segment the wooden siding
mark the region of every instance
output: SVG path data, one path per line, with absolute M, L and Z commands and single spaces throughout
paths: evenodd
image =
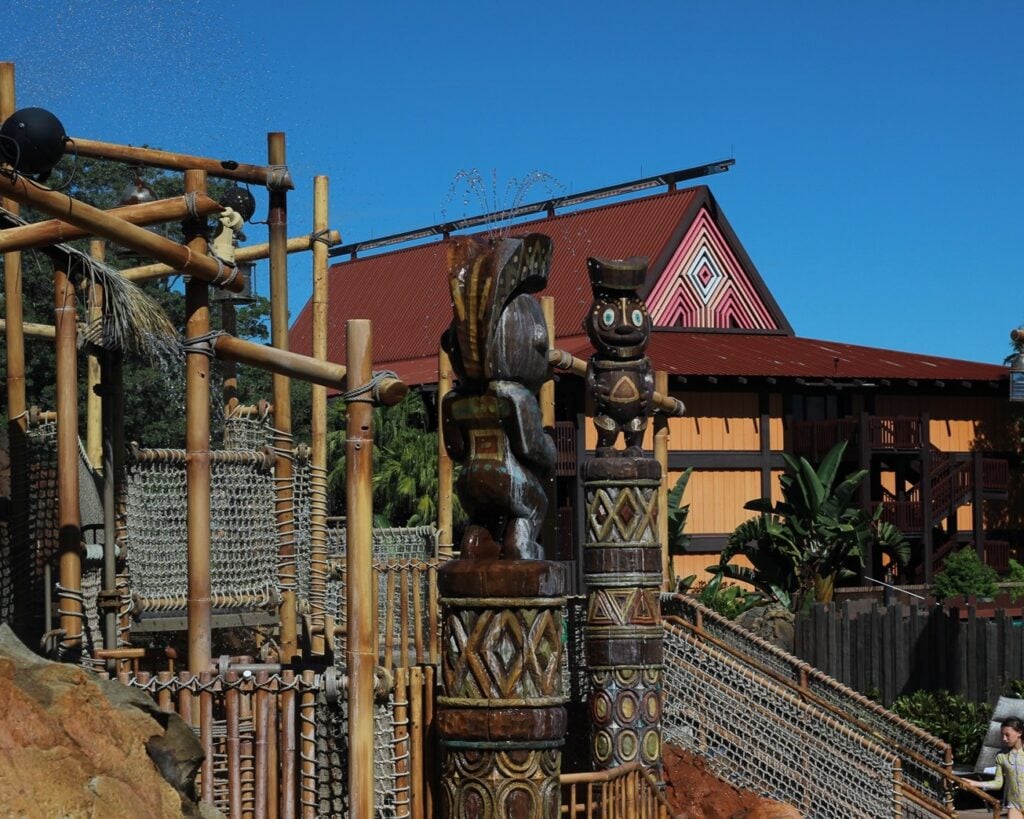
M 697 575 L 695 583 L 706 582 L 713 577 L 713 573 L 706 571 L 707 567 L 716 565 L 718 561 L 718 554 L 688 554 L 674 556 L 673 568 L 676 578 L 682 579 L 692 575 Z M 738 555 L 729 562 L 733 565 L 751 567 L 750 562 L 743 555 Z M 725 581 L 748 588 L 748 584 L 735 581 Z
M 941 450 L 951 452 L 968 452 L 978 448 L 984 451 L 1004 451 L 1012 448 L 1010 437 L 1010 408 L 1009 401 L 988 397 L 954 396 L 897 396 L 879 395 L 876 399 L 875 414 L 882 416 L 919 416 L 927 412 L 930 417 L 929 431 L 932 444 Z
M 699 470 L 691 475 L 682 499 L 682 504 L 691 504 L 686 531 L 690 534 L 730 534 L 740 522 L 755 514 L 742 508 L 747 501 L 760 496 L 760 472 L 755 470 Z M 673 486 L 680 473 L 669 471 L 669 487 Z

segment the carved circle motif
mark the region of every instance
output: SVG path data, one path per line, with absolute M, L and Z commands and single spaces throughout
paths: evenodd
M 632 761 L 636 758 L 638 750 L 638 738 L 636 732 L 631 729 L 624 729 L 619 734 L 617 738 L 617 756 L 621 762 L 627 762 Z
M 661 759 L 661 740 L 660 733 L 657 728 L 652 728 L 644 732 L 641 749 L 642 761 L 646 764 L 659 764 Z
M 595 724 L 600 725 L 605 725 L 610 721 L 612 713 L 612 701 L 609 695 L 603 691 L 598 691 L 592 695 L 591 703 L 592 715 Z

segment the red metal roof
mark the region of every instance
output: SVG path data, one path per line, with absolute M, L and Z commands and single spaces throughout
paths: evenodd
M 443 241 L 334 264 L 329 270 L 328 359 L 344 363 L 345 320 L 360 317 L 372 320 L 374 361 L 382 364 L 436 356 L 440 337 L 451 321 L 452 313 L 446 274 L 446 249 Z M 672 241 L 684 215 L 695 200 L 709 195 L 705 186 L 700 186 L 518 224 L 507 230 L 513 236 L 540 230 L 554 241 L 554 255 L 548 285 L 542 295 L 554 297 L 556 337 L 578 334 L 592 298 L 585 262 L 588 256 L 615 258 L 647 256 L 653 268 Z M 311 303 L 307 303 L 295 322 L 290 335 L 290 349 L 305 354 L 311 354 Z

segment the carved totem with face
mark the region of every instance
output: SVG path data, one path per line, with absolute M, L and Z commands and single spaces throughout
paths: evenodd
M 456 488 L 471 521 L 462 542 L 463 557 L 522 559 L 542 558 L 538 535 L 548 505 L 543 481 L 553 468 L 555 457 L 554 443 L 544 429 L 535 393 L 548 377 L 546 324 L 538 302 L 530 295 L 546 286 L 552 245 L 548 236 L 532 234 L 522 238 L 509 238 L 493 243 L 460 236 L 449 244 L 449 280 L 455 317 L 443 340 L 460 384 L 443 398 L 442 410 L 445 444 L 450 457 L 463 465 Z
M 644 354 L 651 333 L 651 321 L 644 302 L 636 293 L 646 277 L 647 259 L 636 257 L 626 260 L 587 259 L 594 301 L 583 325 L 596 351 L 588 362 L 586 381 L 588 390 L 594 401 L 594 421 L 598 434 L 597 457 L 643 457 L 642 442 L 654 389 L 653 373 L 649 360 Z M 613 448 L 621 430 L 627 447 L 623 453 Z

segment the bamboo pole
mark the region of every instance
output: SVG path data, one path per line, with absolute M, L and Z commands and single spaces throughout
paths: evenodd
M 176 271 L 208 283 L 220 282 L 222 287 L 233 292 L 241 291 L 244 281 L 234 268 L 224 265 L 206 254 L 205 246 L 202 254 L 96 208 L 74 199 L 63 193 L 51 190 L 19 176 L 14 180 L 0 175 L 0 194 L 68 223 L 84 229 L 88 232 L 175 267 Z
M 554 368 L 582 377 L 586 375 L 587 362 L 566 351 L 558 349 L 551 349 L 548 355 L 549 364 Z M 686 410 L 682 401 L 655 390 L 652 402 L 655 408 L 671 416 L 682 416 Z
M 425 758 L 423 699 L 423 669 L 414 665 L 410 668 L 409 689 L 410 754 L 412 819 L 424 819 L 425 801 L 424 776 Z
M 222 358 L 222 395 L 225 411 L 228 416 L 232 415 L 239 403 L 238 392 L 238 374 L 236 361 L 230 358 Z M 221 318 L 222 330 L 232 336 L 237 335 L 237 314 L 235 305 L 231 300 L 225 299 L 221 301 Z
M 318 810 L 316 772 L 316 716 L 315 712 L 316 702 L 316 694 L 314 689 L 315 671 L 305 669 L 301 674 L 303 686 L 301 695 L 300 716 L 302 752 L 300 796 L 302 811 L 302 819 L 317 819 Z
M 27 428 L 27 402 L 26 397 L 22 278 L 22 259 L 20 253 L 4 253 L 4 271 L 7 414 L 11 478 L 11 500 L 13 512 L 9 526 L 12 555 L 15 565 L 26 566 L 30 558 L 26 512 L 28 505 Z M 0 121 L 6 120 L 15 110 L 15 67 L 13 62 L 0 62 Z M 15 625 L 24 641 L 30 636 L 20 624 L 29 621 L 32 608 L 39 603 L 32 599 L 28 584 L 15 584 L 14 595 Z M 5 197 L 0 197 L 0 205 L 17 215 L 20 204 Z
M 94 469 L 102 469 L 102 402 L 97 390 L 101 379 L 101 371 L 100 357 L 94 349 L 87 352 L 87 380 L 86 403 L 87 423 L 86 450 L 89 461 Z M 83 286 L 83 291 L 87 297 L 88 311 L 86 317 L 87 323 L 102 322 L 102 317 L 104 293 L 102 285 L 94 282 Z M 101 240 L 93 240 L 90 244 L 90 256 L 101 262 L 105 259 L 105 243 Z
M 225 707 L 228 795 L 229 815 L 235 819 L 241 817 L 242 813 L 241 758 L 239 715 L 239 703 L 240 693 L 237 687 L 238 673 L 229 671 L 225 675 L 225 684 L 224 699 Z
M 438 358 L 439 379 L 437 396 L 438 438 L 438 552 L 443 557 L 450 558 L 453 553 L 453 466 L 445 445 L 442 415 L 442 404 L 444 396 L 452 390 L 452 371 L 450 359 L 443 347 L 439 347 Z
M 82 620 L 81 576 L 82 568 L 81 524 L 79 501 L 78 442 L 77 320 L 77 301 L 74 287 L 62 265 L 54 263 L 56 349 L 57 464 L 58 482 L 59 582 L 58 596 L 60 616 L 60 627 L 63 631 L 62 652 L 77 653 L 81 646 Z
M 348 403 L 346 457 L 347 561 L 347 666 L 349 671 L 348 707 L 350 742 L 348 768 L 350 795 L 350 816 L 354 819 L 373 819 L 373 704 L 374 672 L 377 656 L 374 627 L 372 537 L 372 405 L 368 399 L 356 399 Z M 348 320 L 347 325 L 347 365 L 355 384 L 365 383 L 371 378 L 371 325 L 367 320 Z
M 55 339 L 56 335 L 55 327 L 53 325 L 25 322 L 21 322 L 21 328 L 22 338 L 26 337 L 51 340 Z M 8 323 L 6 319 L 0 319 L 0 331 L 7 332 Z M 21 255 L 19 254 L 4 254 L 5 258 L 9 255 Z
M 0 232 L 0 250 L 9 251 L 39 248 L 83 238 L 90 235 L 89 231 L 56 218 L 27 225 L 8 228 Z M 186 198 L 182 196 L 116 208 L 103 212 L 141 227 L 182 220 L 189 215 L 189 207 Z M 201 216 L 217 213 L 225 209 L 216 200 L 204 195 L 195 199 L 195 211 Z
M 658 492 L 658 535 L 662 551 L 663 590 L 672 590 L 674 574 L 668 539 L 669 535 L 668 484 L 669 479 L 668 464 L 669 438 L 668 417 L 663 413 L 656 413 L 654 419 L 654 455 L 661 468 L 661 481 Z M 655 374 L 655 391 L 663 395 L 668 395 L 668 372 L 658 370 Z
M 213 721 L 213 696 L 210 687 L 212 680 L 212 673 L 204 670 L 199 676 L 200 687 L 199 694 L 199 738 L 203 753 L 203 759 L 200 770 L 201 792 L 200 797 L 202 802 L 213 805 L 214 799 Z
M 176 271 L 169 265 L 159 263 L 123 269 L 122 275 L 132 281 L 145 281 L 175 275 Z M 262 260 L 268 258 L 270 253 L 270 243 L 265 243 L 236 248 L 235 262 L 248 262 Z M 288 254 L 307 251 L 314 247 L 316 243 L 311 235 L 289 238 L 286 246 Z M 341 233 L 336 230 L 331 230 L 325 235 L 330 245 L 341 243 Z
M 324 604 L 327 578 L 327 509 L 323 498 L 311 496 L 310 521 L 310 589 L 311 619 L 313 627 L 312 652 L 316 655 L 324 655 L 326 646 L 326 639 L 322 632 L 325 620 Z M 312 348 L 313 357 L 320 362 L 327 362 L 328 290 L 328 246 L 323 242 L 316 242 L 313 247 Z M 311 489 L 327 490 L 323 483 L 327 469 L 327 388 L 314 383 L 311 394 L 311 478 Z M 318 175 L 314 180 L 314 204 L 313 227 L 314 235 L 328 230 L 328 177 Z
M 186 439 L 188 615 L 188 667 L 193 674 L 207 671 L 211 666 L 211 627 L 212 623 L 210 563 L 210 491 L 211 487 L 209 393 L 210 359 L 205 355 L 196 352 L 186 356 Z M 192 276 L 186 283 L 186 339 L 198 338 L 210 332 L 209 288 L 206 282 Z M 189 252 L 205 255 L 207 247 L 201 223 L 193 221 L 184 225 Z M 205 192 L 206 176 L 202 170 L 190 170 L 185 173 L 185 192 Z
M 296 682 L 295 671 L 285 669 L 282 673 L 282 687 L 279 697 L 281 715 L 280 726 L 280 755 L 281 771 L 279 816 L 283 819 L 295 819 L 297 803 L 296 790 L 298 783 L 296 725 Z
M 411 741 L 409 733 L 409 707 L 408 670 L 402 666 L 395 668 L 394 681 L 394 727 L 395 769 L 395 816 L 402 819 L 411 815 L 411 786 L 410 753 Z
M 219 336 L 213 344 L 218 359 L 235 361 L 269 371 L 286 380 L 292 377 L 336 390 L 345 390 L 348 384 L 346 367 L 292 352 L 227 336 Z M 399 379 L 383 379 L 379 385 L 380 402 L 389 406 L 399 402 L 408 391 L 407 385 Z M 276 396 L 275 398 L 275 423 L 279 417 Z
M 544 486 L 547 499 L 547 507 L 541 531 L 541 538 L 544 554 L 549 559 L 556 559 L 556 534 L 557 494 L 554 470 L 544 478 Z M 543 426 L 546 432 L 553 437 L 555 424 L 555 391 L 554 374 L 550 372 L 550 376 L 543 384 L 539 392 L 539 403 Z M 555 335 L 554 312 L 554 298 L 550 296 L 542 296 L 540 300 L 547 333 L 548 356 L 553 349 Z
M 232 160 L 223 160 L 81 138 L 74 138 L 69 141 L 65 151 L 79 156 L 106 159 L 133 165 L 142 165 L 176 171 L 203 170 L 210 177 L 240 181 L 273 188 L 293 189 L 293 184 L 287 168 L 279 168 L 272 165 L 264 166 L 239 163 Z
M 280 629 L 281 662 L 289 663 L 298 651 L 296 590 L 295 537 L 293 501 L 293 479 L 290 380 L 284 373 L 274 372 L 272 382 L 274 413 L 274 446 L 277 455 L 275 469 L 275 509 L 278 537 L 279 583 L 281 590 Z M 278 353 L 288 353 L 288 300 L 287 277 L 287 192 L 283 189 L 270 190 L 268 222 L 270 253 L 270 284 L 271 340 Z M 268 165 L 283 166 L 286 160 L 285 134 L 279 132 L 268 133 Z

